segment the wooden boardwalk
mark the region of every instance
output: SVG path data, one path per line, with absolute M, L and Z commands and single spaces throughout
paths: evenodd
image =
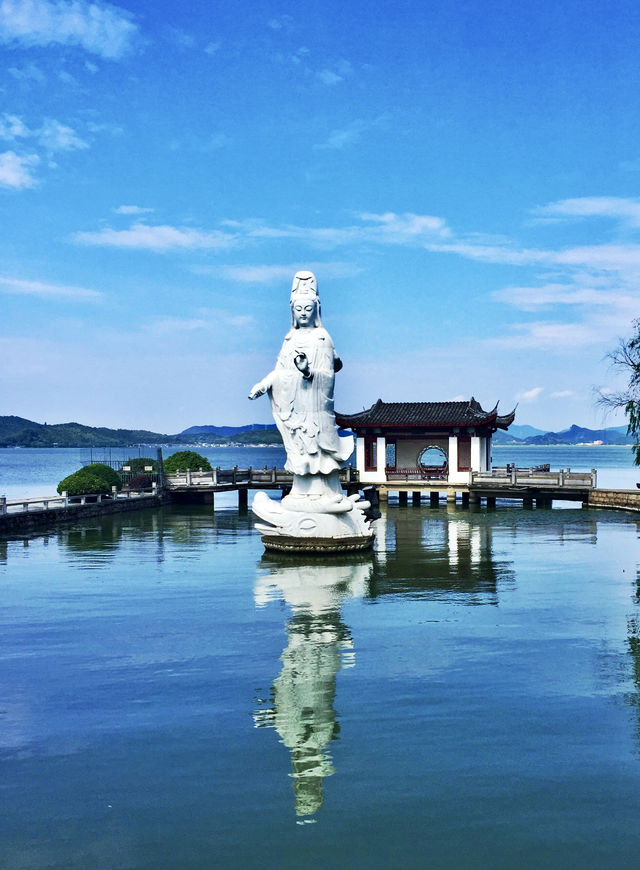
M 597 487 L 597 474 L 595 470 L 587 472 L 573 472 L 569 469 L 553 471 L 536 468 L 518 468 L 509 466 L 485 472 L 470 472 L 467 482 L 450 482 L 445 479 L 435 477 L 422 469 L 410 469 L 388 470 L 386 482 L 377 484 L 381 499 L 388 499 L 390 493 L 397 492 L 400 503 L 406 503 L 410 492 L 414 503 L 420 502 L 422 494 L 429 495 L 431 503 L 437 503 L 443 494 L 449 502 L 459 499 L 464 503 L 479 504 L 482 500 L 494 505 L 497 498 L 519 500 L 527 506 L 534 502 L 540 506 L 547 506 L 555 500 L 588 502 L 589 494 Z
M 126 491 L 104 495 L 31 497 L 22 499 L 6 499 L 0 496 L 0 534 L 42 531 L 48 528 L 94 516 L 157 507 L 170 503 L 213 504 L 216 493 L 238 492 L 238 508 L 247 509 L 249 490 L 278 490 L 285 494 L 292 485 L 293 475 L 277 467 L 236 469 L 217 468 L 210 472 L 192 471 L 165 476 L 163 489 L 154 485 L 151 490 L 132 492 Z M 596 472 L 546 471 L 508 467 L 487 472 L 471 472 L 467 483 L 449 483 L 445 480 L 425 478 L 419 469 L 404 469 L 392 479 L 376 484 L 381 501 L 387 501 L 390 493 L 397 493 L 399 504 L 407 504 L 410 493 L 413 505 L 421 504 L 423 496 L 428 496 L 430 504 L 435 506 L 444 498 L 450 503 L 495 505 L 497 499 L 519 500 L 525 506 L 548 507 L 555 500 L 580 501 L 584 507 L 607 508 L 640 511 L 640 490 L 605 490 L 596 488 Z M 357 470 L 349 466 L 341 474 L 343 488 L 351 494 L 370 484 L 361 484 Z

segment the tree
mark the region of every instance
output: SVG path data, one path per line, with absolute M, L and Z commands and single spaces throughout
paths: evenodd
M 164 469 L 166 474 L 174 474 L 179 471 L 187 471 L 185 470 L 198 471 L 201 467 L 203 471 L 211 471 L 212 467 L 207 459 L 194 451 L 181 451 L 171 455 L 164 460 Z
M 69 496 L 92 494 L 107 494 L 111 492 L 114 485 L 120 491 L 123 482 L 117 472 L 105 464 L 101 463 L 93 463 L 82 468 L 60 481 L 57 488 L 58 493 L 67 492 Z
M 628 419 L 627 433 L 634 437 L 636 443 L 632 446 L 635 464 L 640 466 L 640 318 L 633 322 L 634 333 L 629 339 L 621 340 L 617 348 L 608 355 L 613 367 L 623 372 L 629 378 L 627 388 L 617 393 L 599 393 L 599 403 L 609 409 L 623 409 Z

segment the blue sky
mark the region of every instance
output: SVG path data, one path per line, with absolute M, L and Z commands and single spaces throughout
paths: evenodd
M 623 0 L 538 1 L 258 2 L 229 4 L 204 0 L 105 3 L 80 0 L 0 0 L 0 314 L 0 412 L 43 421 L 146 428 L 171 433 L 195 424 L 271 422 L 268 401 L 248 402 L 247 389 L 271 368 L 289 322 L 288 297 L 294 271 L 308 267 L 317 274 L 325 321 L 345 365 L 336 382 L 336 407 L 351 413 L 378 399 L 426 401 L 475 396 L 486 407 L 519 405 L 517 421 L 551 429 L 604 423 L 592 390 L 617 386 L 604 358 L 640 314 L 640 3 Z

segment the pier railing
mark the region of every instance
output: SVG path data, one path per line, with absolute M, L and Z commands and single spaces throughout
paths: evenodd
M 116 500 L 129 499 L 136 499 L 154 494 L 158 491 L 154 485 L 151 489 L 136 491 L 124 491 L 106 494 L 90 494 L 71 496 L 65 494 L 58 496 L 33 497 L 17 499 L 8 499 L 0 496 L 0 516 L 51 510 L 58 508 L 63 508 L 72 505 L 99 504 Z
M 239 487 L 256 488 L 262 486 L 272 487 L 289 486 L 293 483 L 293 474 L 275 467 L 265 468 L 253 468 L 241 469 L 237 467 L 230 469 L 215 468 L 211 471 L 193 470 L 178 471 L 177 473 L 165 476 L 165 484 L 168 489 L 199 488 L 210 488 L 231 489 Z M 341 473 L 341 482 L 346 483 L 354 483 L 359 479 L 357 470 L 351 466 L 347 466 Z
M 597 487 L 597 474 L 596 470 L 572 472 L 569 468 L 551 471 L 538 468 L 517 468 L 513 466 L 509 466 L 501 468 L 495 468 L 490 471 L 480 472 L 470 471 L 470 487 L 518 487 L 590 489 Z

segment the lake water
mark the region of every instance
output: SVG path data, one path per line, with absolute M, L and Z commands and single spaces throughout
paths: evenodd
M 175 507 L 96 519 L 51 534 L 0 542 L 0 786 L 3 800 L 0 867 L 12 870 L 195 870 L 257 868 L 408 868 L 636 870 L 640 847 L 640 515 L 576 508 L 550 509 L 384 506 L 373 554 L 320 560 L 266 556 L 249 514 L 217 502 L 216 509 Z M 610 474 L 626 473 L 634 470 L 611 464 Z M 590 448 L 605 457 L 618 448 Z
M 156 447 L 137 447 L 128 449 L 46 448 L 0 448 L 0 494 L 12 498 L 55 494 L 58 482 L 88 461 L 123 460 L 137 455 L 156 457 Z M 576 471 L 598 469 L 598 486 L 613 488 L 635 488 L 636 481 L 640 480 L 640 470 L 634 466 L 631 448 L 627 446 L 535 447 L 503 445 L 493 445 L 493 463 L 498 466 L 510 463 L 525 467 L 549 462 L 552 468 L 570 468 Z M 209 460 L 214 467 L 230 468 L 237 464 L 238 468 L 284 466 L 285 456 L 283 447 L 255 447 L 223 448 L 195 447 L 194 449 Z M 165 457 L 185 447 L 162 448 Z

